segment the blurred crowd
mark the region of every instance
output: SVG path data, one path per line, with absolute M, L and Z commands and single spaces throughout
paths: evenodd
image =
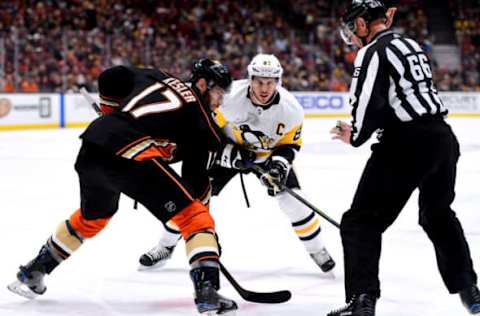
M 455 16 L 455 27 L 456 35 L 460 50 L 461 56 L 461 69 L 457 72 L 444 73 L 440 83 L 444 87 L 452 87 L 456 90 L 473 91 L 480 91 L 480 0 L 471 0 L 455 1 L 451 0 L 450 5 L 451 9 Z
M 347 91 L 356 51 L 342 44 L 337 32 L 338 18 L 344 8 L 326 0 L 270 0 L 265 1 L 245 0 L 239 1 L 203 0 L 139 0 L 19 0 L 0 2 L 0 91 L 48 92 L 75 91 L 82 87 L 95 92 L 96 77 L 104 68 L 120 64 L 161 68 L 185 79 L 193 59 L 206 56 L 227 63 L 235 78 L 245 78 L 248 62 L 258 52 L 273 53 L 280 59 L 285 69 L 283 83 L 288 89 L 295 91 Z M 434 68 L 440 77 L 440 90 L 479 90 L 479 39 L 480 21 L 478 11 L 455 5 L 457 38 L 462 52 L 463 70 L 456 73 L 445 71 L 434 62 Z M 432 53 L 433 41 L 428 32 L 426 16 L 417 1 L 401 0 L 395 24 L 397 30 L 418 39 L 428 54 Z

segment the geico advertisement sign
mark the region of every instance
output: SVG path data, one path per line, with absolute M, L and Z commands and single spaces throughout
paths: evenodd
M 348 94 L 344 93 L 315 93 L 295 92 L 294 94 L 296 98 L 300 104 L 307 113 L 315 112 L 320 113 L 328 113 L 349 112 L 348 99 Z
M 304 109 L 306 113 L 351 113 L 351 108 L 349 104 L 349 98 L 347 93 L 336 93 L 310 92 L 295 92 L 294 94 L 297 99 Z M 440 98 L 451 114 L 465 114 L 470 113 L 475 114 L 480 113 L 480 93 L 470 92 L 440 92 L 439 94 Z
M 54 123 L 58 122 L 59 114 L 59 94 L 0 94 L 0 125 L 19 124 Z

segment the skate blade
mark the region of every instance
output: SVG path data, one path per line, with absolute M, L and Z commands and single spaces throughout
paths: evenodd
M 137 271 L 143 272 L 146 271 L 153 271 L 161 268 L 165 266 L 167 262 L 159 262 L 151 266 L 147 266 L 140 264 L 139 265 L 137 268 Z
M 332 280 L 336 279 L 336 276 L 334 271 L 333 270 L 333 269 L 327 272 L 324 272 L 324 276 L 328 279 L 332 279 Z
M 209 311 L 202 313 L 201 314 L 201 315 L 214 316 L 218 315 L 231 316 L 235 316 L 236 314 L 236 310 L 230 310 L 232 311 L 228 311 L 221 313 L 216 313 L 219 311 Z
M 34 292 L 26 285 L 17 280 L 18 281 L 13 282 L 7 286 L 8 290 L 9 290 L 14 293 L 28 299 L 34 299 L 40 294 L 38 294 Z

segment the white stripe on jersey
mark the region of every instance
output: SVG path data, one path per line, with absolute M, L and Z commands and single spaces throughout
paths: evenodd
M 357 101 L 356 92 L 358 81 L 358 77 L 353 77 L 351 83 L 349 96 L 350 94 L 350 98 L 349 102 L 352 107 Z M 367 49 L 366 48 L 368 47 L 365 47 L 359 51 L 355 59 L 354 63 L 354 67 L 359 69 L 362 65 Z
M 392 77 L 390 77 L 389 96 L 389 103 L 394 110 L 396 115 L 398 116 L 401 121 L 409 121 L 413 119 L 408 113 L 401 105 L 401 101 L 396 92 L 396 86 Z
M 413 85 L 414 82 L 407 81 L 405 78 L 405 69 L 402 63 L 391 49 L 387 48 L 386 51 L 388 59 L 400 75 L 400 79 L 399 83 L 405 95 L 408 102 L 412 107 L 414 111 L 421 115 L 428 111 L 422 106 L 420 102 L 414 94 Z M 403 47 L 409 51 L 407 47 L 398 39 L 393 41 L 392 40 L 392 44 L 395 41 L 399 41 Z M 393 96 L 388 96 L 391 98 Z
M 136 118 L 138 118 L 145 115 L 149 115 L 157 113 L 166 112 L 171 111 L 178 108 L 182 106 L 182 102 L 179 98 L 173 91 L 169 90 L 165 90 L 162 94 L 167 98 L 167 101 L 163 101 L 146 105 L 141 106 L 131 111 L 131 114 Z
M 423 51 L 416 41 L 413 40 L 408 38 L 405 38 L 406 41 L 413 47 L 416 52 L 424 53 L 423 52 Z
M 437 106 L 431 98 L 429 94 L 429 88 L 427 87 L 425 82 L 419 82 L 419 91 L 421 96 L 428 104 L 431 110 L 430 114 L 436 114 L 438 111 Z M 399 49 L 405 55 L 413 53 L 400 39 L 394 39 L 391 43 Z M 405 39 L 410 44 L 416 52 L 423 54 L 423 51 L 417 42 L 411 39 Z M 414 110 L 418 112 L 415 106 Z M 440 100 L 440 102 L 436 101 L 440 104 L 442 104 Z M 403 79 L 403 74 L 402 77 Z M 423 115 L 423 110 L 422 113 Z
M 434 93 L 432 93 L 433 97 L 438 104 L 440 104 L 440 112 L 445 112 L 446 110 L 446 108 L 442 101 L 440 99 L 436 90 L 436 88 L 435 90 L 432 83 L 432 91 L 433 89 Z
M 391 43 L 392 44 L 396 47 L 401 51 L 403 55 L 407 55 L 412 53 L 406 45 L 399 39 L 394 39 L 396 40 L 392 40 Z
M 357 132 L 353 136 L 353 140 L 356 140 L 360 134 L 367 107 L 369 103 L 376 79 L 378 71 L 379 61 L 379 57 L 377 52 L 375 52 L 372 57 L 368 66 L 366 76 L 359 99 L 358 105 L 356 110 L 355 121 L 355 125 Z
M 431 98 L 429 94 L 429 89 L 426 82 L 420 82 L 419 85 L 419 90 L 422 96 L 427 102 L 429 105 L 431 109 L 431 114 L 436 114 L 437 112 L 437 106 L 436 106 L 434 101 Z
M 132 99 L 130 101 L 122 110 L 122 111 L 127 112 L 136 105 L 136 103 L 151 93 L 163 87 L 165 85 L 163 84 L 158 82 L 148 87 Z

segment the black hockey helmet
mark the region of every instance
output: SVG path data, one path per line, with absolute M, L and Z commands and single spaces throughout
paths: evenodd
M 98 88 L 101 99 L 113 101 L 119 101 L 128 96 L 132 91 L 134 87 L 134 74 L 132 70 L 125 66 L 119 65 L 121 66 L 115 66 L 107 69 L 101 73 L 98 79 Z
M 216 85 L 222 88 L 226 91 L 228 91 L 230 87 L 232 82 L 232 78 L 228 68 L 224 65 L 216 61 L 213 61 L 207 58 L 203 58 L 193 62 L 192 66 L 190 82 L 195 83 L 200 79 L 204 78 L 207 82 L 208 89 L 212 88 Z
M 374 20 L 381 18 L 386 18 L 386 8 L 383 2 L 378 0 L 353 0 L 348 6 L 342 18 L 340 29 L 340 33 L 342 38 L 346 44 L 351 45 L 352 43 L 352 37 L 355 33 L 356 29 L 355 20 L 356 18 L 361 17 L 368 23 Z

